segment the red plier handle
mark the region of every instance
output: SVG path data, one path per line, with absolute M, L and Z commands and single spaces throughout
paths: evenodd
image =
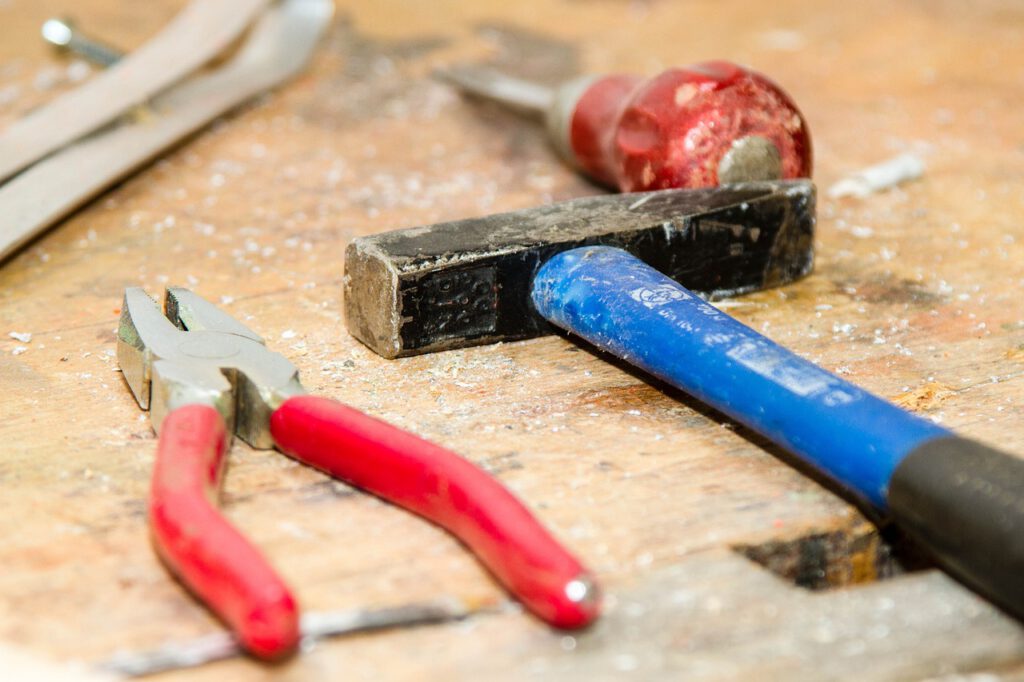
M 294 458 L 422 516 L 445 529 L 462 541 L 504 586 L 534 614 L 557 628 L 578 628 L 587 625 L 600 613 L 596 587 L 585 568 L 543 528 L 533 515 L 504 487 L 477 467 L 446 449 L 333 401 L 308 395 L 287 399 L 271 416 L 270 429 L 278 448 Z M 299 638 L 297 608 L 288 588 L 260 554 L 216 511 L 213 502 L 219 483 L 226 440 L 222 421 L 214 408 L 191 404 L 173 411 L 164 420 L 153 483 L 150 510 L 155 541 L 163 558 L 185 583 L 229 625 L 249 652 L 265 658 L 279 657 L 293 649 Z
M 176 409 L 166 415 L 162 424 L 151 487 L 149 515 L 154 544 L 161 558 L 189 589 L 230 627 L 244 648 L 260 658 L 271 659 L 285 655 L 295 648 L 300 636 L 298 607 L 288 587 L 258 550 L 221 515 L 216 507 L 228 443 L 224 421 L 216 408 L 192 403 Z

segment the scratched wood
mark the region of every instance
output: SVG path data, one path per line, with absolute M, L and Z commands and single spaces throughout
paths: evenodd
M 114 331 L 124 286 L 187 285 L 244 320 L 297 363 L 308 388 L 378 415 L 465 454 L 508 484 L 598 573 L 607 593 L 607 616 L 593 631 L 569 638 L 513 610 L 455 624 L 335 640 L 276 668 L 237 660 L 165 677 L 184 680 L 415 679 L 601 679 L 632 674 L 638 678 L 900 679 L 982 672 L 1013 676 L 1024 670 L 1024 630 L 935 570 L 900 573 L 888 544 L 854 506 L 786 464 L 785 455 L 698 405 L 556 337 L 385 362 L 348 337 L 339 314 L 343 249 L 355 235 L 524 207 L 596 192 L 557 161 L 536 127 L 510 114 L 463 100 L 428 76 L 434 66 L 461 60 L 488 61 L 518 74 L 551 81 L 589 69 L 645 72 L 714 57 L 737 60 L 774 76 L 799 102 L 814 132 L 817 182 L 823 190 L 850 171 L 909 150 L 929 164 L 924 179 L 862 200 L 820 200 L 816 271 L 800 283 L 730 302 L 738 318 L 833 371 L 975 438 L 1024 453 L 1024 144 L 1019 117 L 1024 98 L 1024 10 L 1017 2 L 721 2 L 376 2 L 346 1 L 307 75 L 224 120 L 97 201 L 0 268 L 0 641 L 30 658 L 85 662 L 213 631 L 219 626 L 170 579 L 153 555 L 145 528 L 144 501 L 156 443 L 115 366 Z M 225 512 L 269 554 L 309 610 L 380 606 L 451 595 L 476 603 L 498 602 L 503 595 L 477 563 L 441 531 L 277 455 L 235 444 L 223 500 Z M 48 53 L 35 36 L 45 17 L 73 11 L 85 27 L 130 50 L 172 17 L 183 2 L 0 0 L 0 126 L 87 78 L 86 68 Z

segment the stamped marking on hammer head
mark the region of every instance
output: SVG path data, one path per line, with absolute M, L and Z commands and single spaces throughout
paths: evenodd
M 395 231 L 354 240 L 346 250 L 344 287 L 346 320 L 350 332 L 374 351 L 389 358 L 539 336 L 554 331 L 534 310 L 530 298 L 533 276 L 545 261 L 559 252 L 582 246 L 601 244 L 623 248 L 690 289 L 712 298 L 743 293 L 783 284 L 809 273 L 813 265 L 814 185 L 807 180 L 746 183 L 705 190 L 670 190 L 633 194 L 609 194 L 496 215 Z

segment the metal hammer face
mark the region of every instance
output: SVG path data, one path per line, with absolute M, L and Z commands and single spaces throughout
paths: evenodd
M 559 252 L 583 246 L 606 245 L 624 249 L 688 288 L 712 299 L 781 285 L 809 273 L 813 265 L 814 185 L 808 180 L 746 183 L 704 190 L 666 190 L 646 193 L 602 195 L 503 214 L 395 231 L 354 240 L 346 250 L 344 287 L 346 320 L 350 333 L 380 355 L 391 358 L 550 334 L 555 330 L 536 312 L 531 301 L 532 281 L 541 264 Z

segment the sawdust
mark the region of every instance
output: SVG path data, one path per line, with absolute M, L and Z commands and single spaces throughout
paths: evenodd
M 955 389 L 947 385 L 937 382 L 928 382 L 919 387 L 912 389 L 893 398 L 893 402 L 900 407 L 916 411 L 933 409 L 939 406 L 948 398 L 956 393 Z

